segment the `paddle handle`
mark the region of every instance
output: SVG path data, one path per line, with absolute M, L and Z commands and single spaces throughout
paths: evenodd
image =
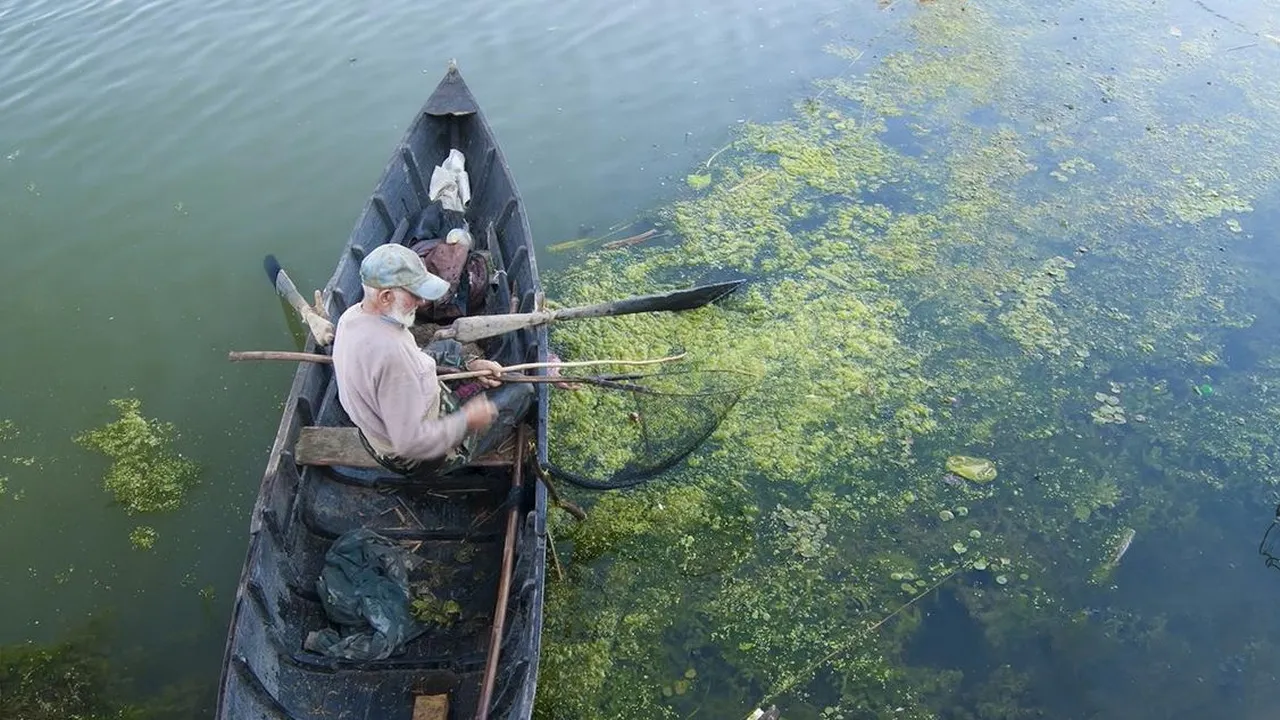
M 281 268 L 276 272 L 274 284 L 278 294 L 282 297 L 298 312 L 301 319 L 307 325 L 316 341 L 321 346 L 326 346 L 333 342 L 335 331 L 333 323 L 321 315 L 304 299 L 287 273 Z M 317 304 L 319 301 L 319 293 L 317 293 Z
M 472 342 L 550 323 L 559 320 L 609 316 L 645 311 L 641 308 L 630 310 L 624 306 L 634 301 L 625 300 L 552 311 L 468 316 L 455 319 L 449 327 L 438 330 L 433 336 L 433 340 L 444 339 L 453 339 L 463 343 Z
M 462 343 L 472 342 L 548 323 L 556 318 L 556 313 L 545 311 L 531 313 L 482 315 L 456 318 L 449 327 L 440 329 L 432 336 L 432 340 L 453 339 Z
M 557 321 L 585 318 L 606 317 L 648 312 L 688 310 L 704 306 L 732 292 L 746 281 L 735 280 L 669 292 L 623 299 L 578 307 L 522 313 L 470 316 L 458 318 L 451 325 L 436 332 L 431 339 L 454 339 L 460 342 L 471 342 Z
M 262 360 L 277 361 L 312 362 L 322 364 L 332 364 L 333 360 L 331 356 L 316 353 L 281 351 L 229 351 L 228 360 L 235 362 L 242 361 L 257 361 Z

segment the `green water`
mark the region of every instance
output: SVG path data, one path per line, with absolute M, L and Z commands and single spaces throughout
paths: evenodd
M 1277 700 L 1274 601 L 1280 574 L 1263 566 L 1255 545 L 1271 518 L 1276 468 L 1275 220 L 1280 9 L 1273 0 L 1242 2 L 858 2 L 495 5 L 185 2 L 0 3 L 0 297 L 3 301 L 0 412 L 18 433 L 1 441 L 0 644 L 51 642 L 98 616 L 123 694 L 142 701 L 179 688 L 178 717 L 208 714 L 255 494 L 292 368 L 227 364 L 228 349 L 290 348 L 294 340 L 260 269 L 262 254 L 277 253 L 304 291 L 320 286 L 399 134 L 451 57 L 456 58 L 492 122 L 517 177 L 540 246 L 594 234 L 692 197 L 692 204 L 655 217 L 690 240 L 606 255 L 542 252 L 540 265 L 563 296 L 624 293 L 673 273 L 732 272 L 751 276 L 760 295 L 691 320 L 638 326 L 627 353 L 666 351 L 673 342 L 770 377 L 679 481 L 604 499 L 590 527 L 563 533 L 570 580 L 553 588 L 544 661 L 548 717 L 739 717 L 769 694 L 789 718 L 1271 717 Z M 178 427 L 177 449 L 201 465 L 199 482 L 180 511 L 130 518 L 100 487 L 105 462 L 70 439 L 113 418 L 110 399 L 140 397 L 144 412 Z M 1001 470 L 991 486 L 954 488 L 939 481 L 947 454 L 990 456 Z M 905 570 L 940 584 L 865 644 L 848 638 L 913 597 L 899 588 Z M 1090 420 L 1114 381 L 1130 419 L 1123 427 Z M 1131 551 L 1099 583 L 1090 581 L 1127 527 L 1138 529 Z M 602 355 L 611 338 L 556 334 L 563 351 Z M 961 569 L 954 543 L 1008 571 Z M 138 524 L 158 531 L 153 551 L 134 550 L 128 534 Z M 711 175 L 710 188 L 695 194 L 685 181 L 692 172 Z M 937 512 L 962 506 L 973 513 L 942 522 Z
M 0 497 L 0 643 L 52 641 L 94 615 L 102 615 L 117 670 L 144 697 L 174 683 L 193 683 L 206 705 L 219 670 L 229 606 L 247 542 L 248 517 L 293 368 L 228 364 L 228 349 L 293 348 L 285 318 L 260 269 L 264 253 L 277 253 L 305 293 L 322 285 L 393 147 L 451 58 L 456 59 L 495 127 L 528 204 L 536 236 L 549 243 L 610 225 L 669 195 L 687 165 L 720 147 L 740 120 L 781 116 L 810 79 L 839 64 L 819 48 L 837 32 L 819 21 L 840 3 L 819 0 L 746 8 L 727 2 L 655 7 L 509 2 L 467 6 L 446 3 L 134 2 L 0 2 L 0 299 L 7 308 L 0 321 L 0 418 L 13 420 L 19 435 L 0 446 L 7 494 Z M 71 437 L 115 418 L 109 399 L 140 397 L 145 415 L 174 423 L 182 436 L 174 447 L 201 465 L 199 484 L 180 511 L 129 518 L 101 488 L 105 460 L 75 445 Z M 159 532 L 153 552 L 133 550 L 128 533 L 141 523 Z

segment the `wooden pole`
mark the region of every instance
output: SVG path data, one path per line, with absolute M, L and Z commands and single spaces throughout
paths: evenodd
M 510 592 L 514 560 L 514 547 L 521 507 L 517 505 L 508 509 L 501 571 L 490 640 L 480 698 L 476 713 L 477 720 L 487 720 L 495 684 Z M 517 429 L 514 465 L 512 476 L 512 488 L 517 491 L 522 487 L 525 444 L 525 427 L 522 423 Z
M 599 360 L 559 362 L 525 363 L 502 367 L 499 373 L 513 373 L 531 369 L 548 368 L 567 368 L 612 365 L 639 366 L 671 362 L 683 359 L 687 353 L 681 353 L 676 355 L 660 358 L 644 360 Z M 487 376 L 491 376 L 491 371 L 468 371 L 455 373 L 443 374 L 436 376 L 441 380 L 457 380 Z M 564 380 L 562 377 L 556 380 Z
M 253 361 L 262 360 L 308 362 L 312 362 L 324 364 L 332 364 L 333 360 L 331 356 L 317 353 L 278 351 L 230 351 L 227 358 L 231 361 Z
M 681 353 L 676 355 L 660 358 L 643 360 L 597 360 L 561 362 L 525 363 L 500 368 L 500 373 L 513 373 L 531 369 L 548 368 L 567 368 L 609 365 L 640 366 L 671 362 L 683 359 L 687 353 Z M 325 364 L 332 364 L 333 360 L 332 356 L 316 353 L 281 351 L 230 351 L 227 358 L 231 361 L 249 361 L 260 360 L 310 362 Z M 441 380 L 458 380 L 488 376 L 492 375 L 491 371 L 471 371 L 441 374 L 436 377 Z M 566 381 L 562 378 L 553 378 L 555 382 Z

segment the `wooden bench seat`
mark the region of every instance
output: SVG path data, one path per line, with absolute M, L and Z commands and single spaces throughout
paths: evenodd
M 353 427 L 304 426 L 301 430 L 294 451 L 295 462 L 301 465 L 331 466 L 335 465 L 362 468 L 374 468 L 381 467 L 374 457 L 369 454 L 360 439 L 358 430 Z M 494 452 L 468 463 L 472 467 L 509 467 L 512 463 L 511 443 L 507 442 Z

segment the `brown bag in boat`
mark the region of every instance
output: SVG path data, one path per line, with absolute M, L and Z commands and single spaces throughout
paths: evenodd
M 422 259 L 427 270 L 449 283 L 449 291 L 442 297 L 432 303 L 430 307 L 419 311 L 419 316 L 433 322 L 447 321 L 458 317 L 483 313 L 487 291 L 488 278 L 488 261 L 484 253 L 470 251 L 470 236 L 463 230 L 451 230 L 448 237 L 444 239 L 437 238 L 414 243 L 411 247 Z

